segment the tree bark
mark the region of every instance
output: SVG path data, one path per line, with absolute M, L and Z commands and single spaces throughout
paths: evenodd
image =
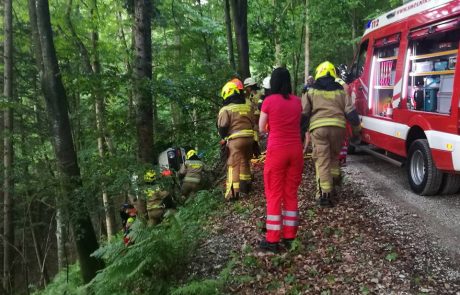
M 57 252 L 58 264 L 58 268 L 60 271 L 64 269 L 67 263 L 65 252 L 65 228 L 63 218 L 63 211 L 59 206 L 56 210 L 56 230 L 55 237 L 56 235 Z
M 151 89 L 152 77 L 152 43 L 151 16 L 152 6 L 150 0 L 134 0 L 134 32 L 135 48 L 134 69 L 133 73 L 134 77 L 134 98 L 136 106 L 136 123 L 138 151 L 137 157 L 139 163 L 152 165 L 154 161 L 153 148 L 153 102 Z M 136 205 L 140 214 L 145 216 L 146 212 L 146 204 L 142 197 Z
M 309 76 L 310 58 L 310 41 L 309 20 L 308 13 L 309 5 L 309 0 L 305 0 L 305 32 L 304 53 L 304 65 L 305 73 L 304 82 L 306 85 Z
M 279 8 L 279 6 L 276 0 L 272 0 L 273 12 L 274 17 L 273 22 L 273 30 L 275 49 L 275 65 L 278 67 L 284 66 L 282 64 L 282 52 L 280 36 L 279 31 L 279 26 L 278 24 L 281 20 L 277 18 L 279 17 L 280 18 L 284 16 L 278 12 Z
M 78 190 L 82 187 L 80 172 L 74 147 L 69 118 L 66 92 L 62 82 L 54 45 L 53 36 L 51 25 L 48 0 L 36 0 L 36 6 L 37 24 L 42 52 L 43 72 L 41 76 L 42 87 L 52 127 L 53 141 L 53 145 L 56 155 L 59 170 L 61 174 L 64 197 L 72 210 L 71 223 L 82 275 L 84 282 L 88 282 L 95 276 L 97 271 L 103 267 L 103 262 L 97 258 L 89 256 L 98 248 L 96 236 L 88 213 L 86 209 L 84 198 Z
M 238 65 L 238 72 L 243 80 L 248 77 L 250 77 L 249 56 L 249 48 L 247 26 L 247 0 L 231 0 L 231 6 L 233 18 L 234 28 L 237 43 L 238 57 L 239 62 Z
M 230 5 L 229 0 L 224 0 L 225 23 L 226 24 L 227 48 L 228 58 L 230 67 L 235 71 L 236 71 L 235 59 L 234 52 L 233 43 L 232 20 L 231 22 Z
M 3 185 L 4 197 L 4 229 L 3 234 L 4 238 L 3 269 L 3 288 L 11 293 L 14 288 L 14 280 L 12 270 L 13 270 L 14 236 L 13 209 L 14 205 L 13 198 L 14 185 L 13 178 L 13 110 L 9 106 L 4 112 L 4 181 Z M 13 102 L 13 50 L 12 46 L 13 42 L 12 23 L 12 0 L 4 0 L 4 6 L 4 86 L 3 94 L 9 103 Z

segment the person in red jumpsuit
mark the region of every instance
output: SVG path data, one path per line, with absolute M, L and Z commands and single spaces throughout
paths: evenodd
M 301 139 L 301 116 L 302 108 L 300 98 L 291 94 L 291 78 L 288 70 L 284 68 L 277 68 L 272 73 L 270 82 L 271 88 L 271 95 L 266 98 L 262 106 L 258 129 L 263 133 L 267 132 L 266 127 L 268 122 L 269 127 L 268 144 L 264 172 L 264 183 L 267 206 L 266 229 L 266 237 L 259 245 L 261 249 L 275 252 L 279 250 L 281 238 L 285 247 L 290 247 L 291 242 L 296 238 L 298 223 L 298 190 L 301 180 L 303 168 L 303 149 Z

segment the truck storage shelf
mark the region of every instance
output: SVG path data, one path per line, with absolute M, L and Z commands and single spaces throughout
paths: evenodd
M 437 71 L 421 72 L 412 72 L 408 74 L 411 76 L 420 76 L 437 75 L 445 75 L 454 74 L 455 72 L 455 70 L 445 70 L 441 71 Z
M 373 88 L 378 89 L 380 90 L 381 89 L 385 90 L 384 89 L 392 90 L 393 88 L 394 90 L 394 86 L 378 86 L 378 85 Z
M 377 61 L 380 62 L 384 61 L 397 60 L 398 56 L 390 56 L 392 57 L 378 58 L 377 57 Z
M 427 54 L 412 56 L 411 59 L 412 60 L 426 59 L 428 58 L 444 56 L 449 55 L 453 55 L 457 54 L 458 50 L 448 50 L 450 51 L 445 51 L 428 54 Z

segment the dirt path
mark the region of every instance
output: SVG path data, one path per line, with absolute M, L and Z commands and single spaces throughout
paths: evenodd
M 348 157 L 348 165 L 345 170 L 350 181 L 359 185 L 365 193 L 369 201 L 373 203 L 375 207 L 384 208 L 392 215 L 394 224 L 403 219 L 405 224 L 399 224 L 423 235 L 426 240 L 443 248 L 445 248 L 451 257 L 450 258 L 460 262 L 460 194 L 447 196 L 443 196 L 425 197 L 414 194 L 410 189 L 408 182 L 405 168 L 399 168 L 384 161 L 368 155 L 354 155 Z
M 406 212 L 395 202 L 374 202 L 375 199 L 386 199 L 379 191 L 361 181 L 364 174 L 371 173 L 354 163 L 352 158 L 346 171 L 346 183 L 342 189 L 340 203 L 334 209 L 318 209 L 314 203 L 314 178 L 311 160 L 307 162 L 299 199 L 301 218 L 298 239 L 292 250 L 277 254 L 266 253 L 258 250 L 257 246 L 263 235 L 261 230 L 264 220 L 265 206 L 262 178 L 262 166 L 254 167 L 255 176 L 254 191 L 248 199 L 229 204 L 213 219 L 209 228 L 211 235 L 202 245 L 189 269 L 189 273 L 196 278 L 217 278 L 220 272 L 230 260 L 233 265 L 231 278 L 225 282 L 225 292 L 235 294 L 453 294 L 460 295 L 460 277 L 458 269 L 458 260 L 452 250 L 449 255 L 439 246 L 440 242 L 427 237 L 427 233 L 414 226 L 418 220 L 424 220 L 418 213 Z M 384 178 L 377 181 L 384 183 Z

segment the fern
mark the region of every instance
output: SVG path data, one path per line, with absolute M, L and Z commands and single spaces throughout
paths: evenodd
M 94 255 L 103 258 L 107 264 L 106 268 L 96 276 L 86 288 L 88 292 L 104 295 L 122 294 L 126 292 L 133 294 L 167 294 L 170 286 L 182 275 L 189 260 L 199 240 L 204 234 L 202 226 L 209 216 L 219 203 L 214 192 L 203 191 L 198 193 L 194 201 L 181 208 L 177 214 L 168 218 L 159 225 L 154 227 L 148 227 L 140 222 L 135 223 L 130 237 L 135 243 L 127 248 L 120 242 L 108 245 L 98 250 Z

